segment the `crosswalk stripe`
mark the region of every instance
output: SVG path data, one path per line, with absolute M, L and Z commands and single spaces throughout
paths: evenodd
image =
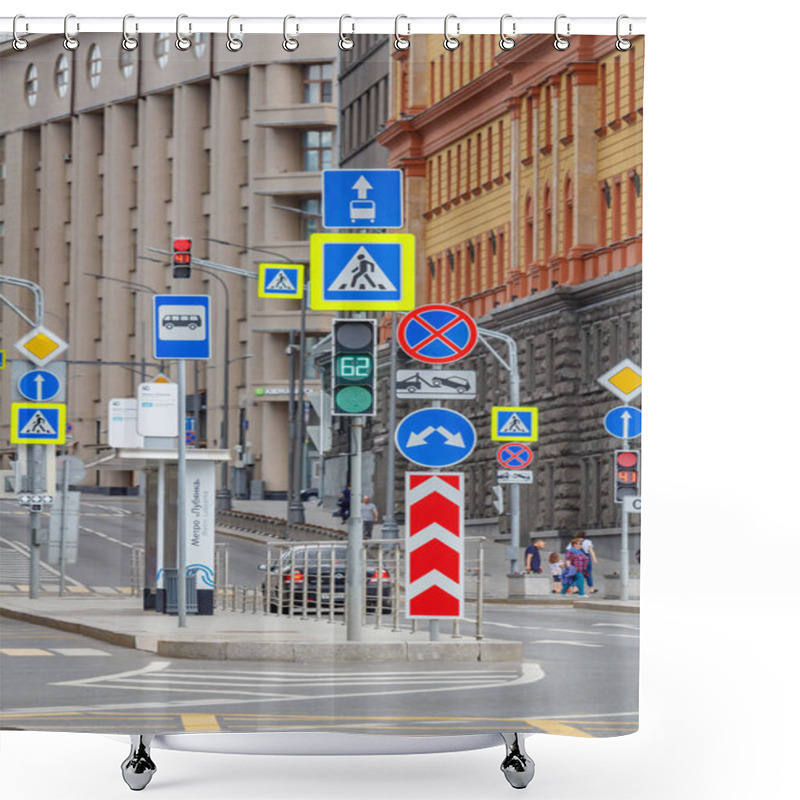
M 94 648 L 52 648 L 53 652 L 66 656 L 75 657 L 93 657 L 98 656 L 111 657 L 111 654 Z
M 0 648 L 0 654 L 17 657 L 30 656 L 47 656 L 52 657 L 53 653 L 41 649 L 33 648 Z

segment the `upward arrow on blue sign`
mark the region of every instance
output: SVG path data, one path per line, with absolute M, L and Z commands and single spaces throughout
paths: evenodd
M 323 226 L 327 228 L 399 228 L 403 227 L 402 180 L 402 170 L 374 170 L 327 170 L 323 172 Z

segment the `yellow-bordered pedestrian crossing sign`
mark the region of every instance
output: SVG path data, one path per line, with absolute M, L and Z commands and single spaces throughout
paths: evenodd
M 310 238 L 310 308 L 317 310 L 412 310 L 415 304 L 415 276 L 414 235 L 404 234 L 313 234 Z
M 11 421 L 10 444 L 64 444 L 66 440 L 66 405 L 61 403 L 11 403 Z
M 258 296 L 266 298 L 301 298 L 303 293 L 304 265 L 300 264 L 266 263 L 259 263 Z
M 491 430 L 491 439 L 497 441 L 538 441 L 538 407 L 492 407 Z

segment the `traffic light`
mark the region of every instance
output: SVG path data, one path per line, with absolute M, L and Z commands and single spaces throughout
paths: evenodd
M 620 504 L 624 502 L 624 496 L 639 496 L 640 466 L 640 452 L 636 450 L 617 450 L 614 454 L 614 502 Z
M 332 414 L 342 416 L 375 415 L 376 355 L 376 321 L 369 319 L 334 319 L 333 324 L 333 347 L 332 386 L 333 405 Z
M 173 272 L 173 279 L 187 279 L 191 277 L 191 266 L 192 256 L 191 254 L 192 240 L 188 238 L 178 238 L 173 241 L 173 252 L 172 256 Z

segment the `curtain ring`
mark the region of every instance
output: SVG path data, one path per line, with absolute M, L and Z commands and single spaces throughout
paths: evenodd
M 343 30 L 343 24 L 345 19 L 353 19 L 350 15 L 345 14 L 340 17 L 339 24 L 339 39 L 338 46 L 343 51 L 348 51 L 354 48 L 354 42 L 352 38 L 344 35 Z M 352 27 L 351 34 L 354 30 L 354 24 Z
M 630 40 L 622 38 L 620 32 L 620 24 L 622 19 L 630 19 L 625 15 L 621 15 L 617 18 L 616 29 L 616 34 L 617 38 L 616 47 L 619 51 L 628 51 L 632 46 Z M 629 21 L 628 26 L 628 35 L 631 35 L 632 31 L 631 23 Z
M 566 19 L 567 15 L 561 14 L 556 16 L 554 26 L 554 31 L 555 37 L 554 44 L 555 50 L 564 51 L 568 48 L 570 44 L 569 40 L 560 36 L 558 31 L 559 21 L 561 19 Z M 570 36 L 570 23 L 567 21 L 566 30 L 566 35 Z
M 299 45 L 299 41 L 295 38 L 289 36 L 287 31 L 288 25 L 288 21 L 296 19 L 294 16 L 288 15 L 284 18 L 283 31 L 284 40 L 282 44 L 283 48 L 288 52 L 292 52 L 298 49 Z M 296 25 L 296 33 L 299 33 L 299 25 Z
M 401 37 L 398 31 L 399 27 L 399 19 L 407 19 L 407 15 L 398 15 L 395 19 L 395 35 L 394 46 L 396 50 L 403 51 L 410 48 L 410 39 L 406 37 L 411 36 L 410 35 L 410 23 L 408 26 L 408 32 L 405 38 Z
M 131 14 L 127 14 L 123 17 L 122 28 L 122 36 L 121 47 L 127 51 L 132 51 L 137 48 L 139 43 L 137 39 L 130 36 L 127 31 L 127 20 L 136 18 Z M 133 26 L 138 32 L 138 23 Z
M 14 16 L 12 26 L 12 33 L 13 37 L 12 42 L 12 47 L 18 51 L 23 51 L 28 48 L 29 42 L 25 39 L 20 37 L 17 31 L 17 23 L 19 19 L 25 19 L 24 15 L 19 14 Z M 27 22 L 25 25 L 27 31 Z
M 512 19 L 512 14 L 504 14 L 500 20 L 500 40 L 499 45 L 502 50 L 511 50 L 515 45 L 515 40 L 509 36 L 506 36 L 504 32 L 504 24 L 506 19 Z M 516 34 L 516 26 L 515 22 L 512 22 L 512 36 Z
M 239 17 L 235 15 L 228 16 L 227 27 L 227 38 L 226 47 L 231 52 L 238 52 L 243 46 L 243 41 L 240 39 L 235 37 L 232 32 L 232 26 L 231 24 L 234 19 L 239 19 Z M 239 28 L 242 33 L 243 26 L 240 24 Z
M 68 30 L 69 20 L 76 18 L 76 14 L 69 14 L 65 16 L 64 23 L 64 36 L 63 47 L 69 51 L 75 51 L 79 46 L 79 40 L 71 35 Z M 79 24 L 76 23 L 76 33 L 79 29 Z
M 456 14 L 449 14 L 445 17 L 444 24 L 444 33 L 445 37 L 443 45 L 447 50 L 452 51 L 456 50 L 460 45 L 460 41 L 456 38 L 449 35 L 448 30 L 448 24 L 450 19 L 456 19 Z M 460 30 L 460 23 L 456 22 L 456 34 L 458 34 Z
M 185 51 L 191 47 L 192 43 L 191 39 L 184 36 L 181 32 L 180 28 L 181 20 L 188 18 L 188 14 L 179 14 L 176 19 L 176 38 L 175 45 L 178 50 Z M 188 29 L 191 31 L 191 22 Z

